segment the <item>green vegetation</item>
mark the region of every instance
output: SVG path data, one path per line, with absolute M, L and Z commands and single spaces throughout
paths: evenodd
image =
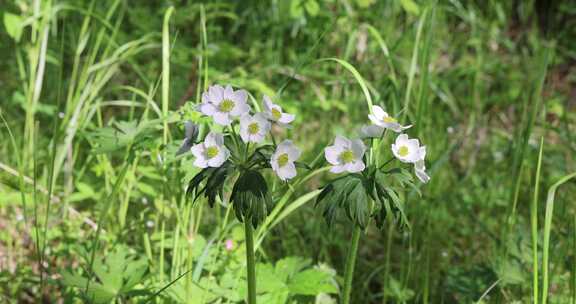
M 576 303 L 576 5 L 570 1 L 310 0 L 239 1 L 11 0 L 0 2 L 0 181 L 0 303 L 245 303 L 296 303 Z M 412 170 L 392 170 L 402 164 L 389 151 L 395 133 L 380 137 L 366 153 L 367 172 L 338 179 L 324 159 L 324 148 L 333 144 L 335 134 L 353 138 L 377 105 L 383 108 L 403 125 L 414 125 L 404 132 L 426 145 L 427 184 L 417 182 Z M 217 83 L 247 90 L 250 108 L 260 112 L 264 94 L 296 117 L 290 129 L 274 125 L 262 148 L 241 143 L 234 127 L 226 130 L 196 110 L 207 88 Z M 225 134 L 232 156 L 245 156 L 214 170 L 195 168 L 192 152 L 177 153 L 189 134 L 187 121 L 195 122 L 200 138 L 214 130 Z M 299 175 L 286 184 L 267 167 L 271 148 L 289 137 L 303 153 L 295 164 Z M 386 175 L 369 168 L 390 168 Z M 251 179 L 239 177 L 241 171 L 252 174 Z

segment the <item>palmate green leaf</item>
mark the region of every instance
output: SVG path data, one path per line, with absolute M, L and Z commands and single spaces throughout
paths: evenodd
M 142 147 L 146 145 L 146 142 L 156 137 L 154 134 L 157 130 L 154 123 L 149 122 L 140 124 L 136 121 L 119 121 L 114 123 L 112 127 L 107 127 L 88 132 L 86 135 L 95 146 L 93 150 L 96 153 L 104 153 L 116 151 L 123 148 L 134 145 Z
M 341 207 L 349 219 L 355 224 L 363 228 L 367 226 L 370 214 L 370 199 L 369 194 L 372 187 L 370 181 L 362 175 L 356 174 L 350 174 L 334 180 L 325 187 L 318 197 L 316 202 L 316 206 L 320 206 L 323 210 L 323 215 L 328 224 L 331 226 L 338 216 Z
M 293 276 L 288 285 L 289 289 L 292 294 L 305 295 L 316 295 L 320 293 L 337 293 L 338 289 L 333 277 L 330 273 L 323 271 L 319 269 L 309 269 L 298 273 Z
M 194 196 L 192 203 L 194 204 L 198 198 L 204 195 L 208 200 L 210 207 L 213 207 L 216 201 L 216 197 L 223 198 L 223 194 L 226 181 L 233 174 L 235 167 L 231 162 L 227 161 L 222 166 L 215 168 L 210 167 L 202 170 L 198 173 L 190 180 L 186 193 L 188 197 Z
M 375 193 L 377 197 L 376 201 L 379 203 L 373 215 L 376 221 L 377 226 L 381 229 L 384 228 L 384 224 L 387 216 L 392 215 L 394 220 L 400 228 L 406 228 L 410 229 L 410 226 L 404 210 L 404 204 L 397 193 L 394 187 L 394 184 L 401 189 L 411 183 L 411 177 L 408 173 L 398 169 L 398 170 L 389 171 L 386 175 L 379 171 L 375 172 L 374 177 L 374 185 Z
M 311 261 L 309 259 L 305 259 L 301 257 L 288 257 L 276 262 L 275 269 L 276 274 L 281 280 L 286 281 L 290 280 L 292 276 L 300 271 L 306 267 L 310 265 Z
M 231 198 L 236 216 L 242 223 L 245 219 L 252 220 L 252 224 L 255 228 L 264 220 L 272 206 L 271 194 L 270 193 L 264 177 L 257 171 L 253 170 L 246 170 L 240 175 L 233 188 Z

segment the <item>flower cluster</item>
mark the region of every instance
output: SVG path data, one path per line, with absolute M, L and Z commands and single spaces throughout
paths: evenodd
M 372 124 L 361 127 L 359 132 L 360 138 L 382 138 L 386 130 L 390 130 L 396 133 L 401 133 L 391 146 L 392 154 L 399 160 L 404 163 L 414 164 L 415 173 L 419 180 L 424 183 L 428 182 L 430 178 L 425 171 L 425 164 L 424 160 L 426 153 L 426 147 L 420 145 L 419 139 L 410 139 L 407 135 L 402 133 L 404 130 L 409 129 L 411 125 L 405 126 L 401 125 L 395 118 L 391 116 L 378 105 L 372 107 L 373 113 L 367 115 Z M 366 168 L 363 158 L 366 148 L 361 139 L 348 139 L 337 135 L 333 145 L 325 148 L 325 158 L 332 166 L 330 171 L 334 173 L 348 172 L 353 173 L 361 172 Z
M 280 106 L 276 104 L 267 96 L 263 96 L 263 112 L 251 114 L 251 109 L 247 102 L 248 94 L 245 90 L 235 90 L 229 85 L 225 87 L 215 84 L 202 94 L 202 102 L 197 108 L 201 113 L 212 118 L 215 123 L 228 128 L 234 134 L 234 122 L 239 119 L 239 134 L 242 141 L 247 145 L 251 143 L 262 143 L 270 131 L 273 123 L 286 128 L 294 120 L 295 116 L 284 112 Z M 224 137 L 221 133 L 210 132 L 202 143 L 192 146 L 191 151 L 196 158 L 194 165 L 200 168 L 219 167 L 227 160 L 230 154 L 224 143 Z M 285 140 L 277 146 L 270 160 L 270 164 L 273 170 L 281 180 L 286 181 L 296 176 L 296 168 L 294 163 L 300 156 L 300 150 L 289 140 Z

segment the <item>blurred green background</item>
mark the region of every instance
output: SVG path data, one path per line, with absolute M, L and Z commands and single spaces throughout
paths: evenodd
M 359 125 L 368 123 L 365 97 L 355 77 L 341 65 L 320 58 L 338 58 L 351 64 L 362 75 L 374 102 L 414 125 L 408 132 L 426 144 L 431 183 L 421 186 L 421 197 L 413 190 L 405 192 L 406 210 L 412 229 L 369 227 L 361 241 L 353 292 L 354 303 L 532 303 L 535 288 L 533 242 L 537 240 L 538 295 L 543 291 L 543 256 L 549 253 L 549 303 L 576 303 L 576 183 L 572 180 L 559 187 L 555 197 L 546 200 L 549 187 L 576 168 L 576 5 L 573 1 L 347 0 L 283 0 L 263 1 L 7 0 L 0 2 L 3 24 L 0 34 L 0 292 L 1 303 L 200 303 L 241 303 L 244 295 L 243 235 L 237 222 L 221 204 L 212 209 L 203 203 L 193 207 L 184 194 L 188 180 L 196 173 L 191 156 L 173 157 L 183 137 L 183 122 L 189 119 L 209 125 L 192 110 L 204 88 L 212 84 L 230 84 L 248 90 L 258 102 L 263 94 L 274 96 L 287 112 L 297 114 L 294 128 L 277 136 L 290 137 L 305 151 L 302 160 L 310 163 L 337 134 L 354 136 Z M 344 218 L 329 229 L 313 201 L 305 196 L 334 176 L 321 173 L 297 188 L 287 206 L 300 206 L 286 214 L 267 234 L 258 253 L 259 303 L 337 303 L 351 228 Z M 170 122 L 167 142 L 159 135 L 142 141 L 142 122 L 156 122 L 163 117 Z M 552 225 L 544 230 L 546 204 L 555 206 Z M 143 141 L 135 157 L 127 157 L 127 143 Z M 540 140 L 544 139 L 540 174 L 536 174 Z M 97 251 L 92 240 L 97 224 L 101 229 Z M 162 45 L 171 56 L 163 63 Z M 170 76 L 163 89 L 162 72 Z M 550 232 L 549 246 L 544 246 L 546 232 Z M 287 191 L 275 181 L 274 190 Z M 174 11 L 166 18 L 165 12 L 173 5 Z M 92 251 L 96 262 L 89 268 Z

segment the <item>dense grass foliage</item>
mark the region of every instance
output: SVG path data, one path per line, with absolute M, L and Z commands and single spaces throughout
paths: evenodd
M 344 275 L 351 237 L 358 232 L 346 217 L 336 217 L 328 226 L 315 202 L 322 186 L 337 176 L 326 171 L 323 152 L 337 134 L 352 137 L 367 120 L 371 105 L 379 105 L 412 127 L 405 132 L 427 145 L 426 161 L 431 181 L 397 193 L 404 212 L 401 226 L 387 218 L 369 223 L 360 238 L 352 284 L 352 303 L 576 303 L 576 84 L 576 5 L 569 1 L 315 0 L 236 1 L 12 0 L 0 2 L 3 25 L 0 31 L 0 235 L 0 303 L 242 303 L 246 298 L 245 228 L 228 204 L 233 185 L 224 183 L 207 189 L 205 197 L 187 189 L 198 172 L 191 153 L 176 154 L 185 137 L 185 121 L 196 122 L 201 135 L 220 128 L 194 110 L 209 85 L 228 84 L 250 91 L 249 103 L 258 110 L 263 95 L 271 96 L 286 112 L 297 114 L 292 129 L 271 129 L 276 138 L 290 138 L 303 152 L 297 182 L 283 183 L 271 172 L 264 175 L 272 197 L 267 216 L 253 232 L 258 303 L 337 303 L 345 281 Z M 373 157 L 383 162 L 390 158 L 390 139 Z

